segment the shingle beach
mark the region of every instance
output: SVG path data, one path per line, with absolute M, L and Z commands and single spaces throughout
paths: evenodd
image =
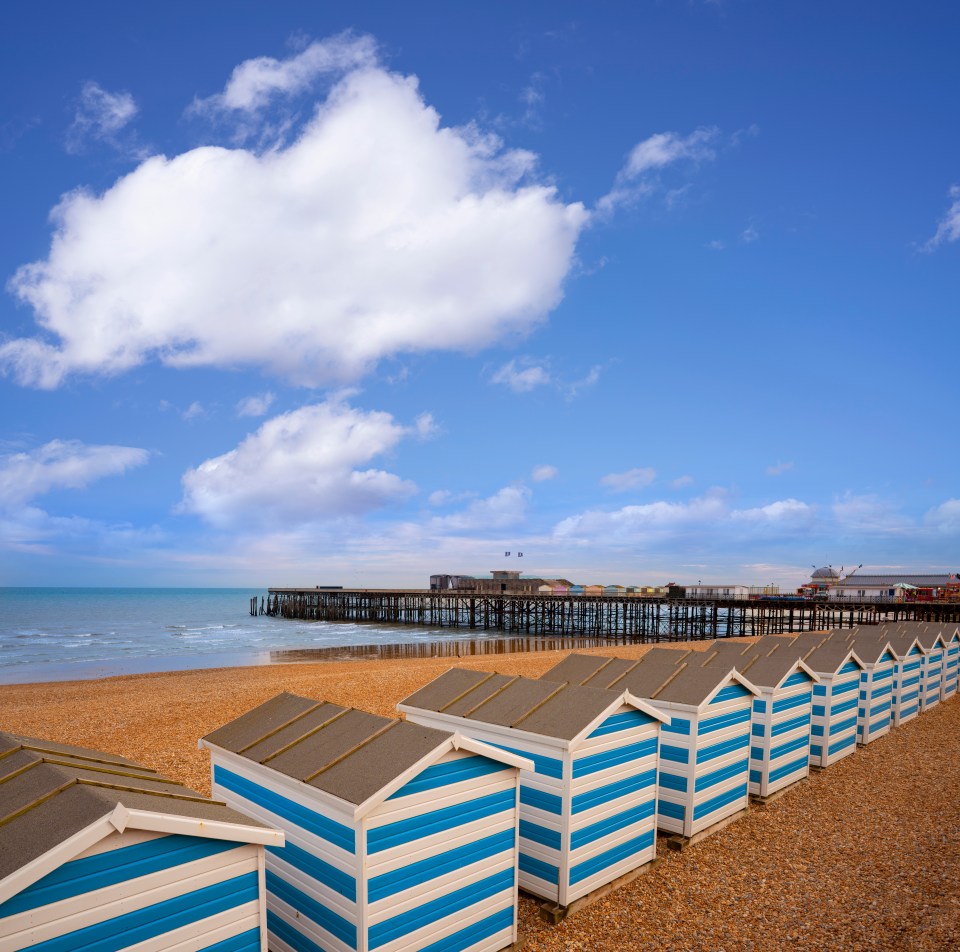
M 751 809 L 742 819 L 679 854 L 661 847 L 657 867 L 555 927 L 539 920 L 537 902 L 521 896 L 520 937 L 526 950 L 714 950 L 827 949 L 943 950 L 960 948 L 960 701 L 954 698 L 798 786 L 768 806 Z M 0 687 L 0 729 L 109 751 L 139 761 L 194 789 L 209 792 L 208 756 L 197 749 L 197 739 L 282 690 L 393 716 L 396 703 L 448 668 L 452 660 L 444 659 L 334 662 L 127 676 L 101 680 Z M 461 659 L 460 666 L 537 677 L 566 655 L 566 651 Z M 589 652 L 639 658 L 645 647 L 620 647 Z

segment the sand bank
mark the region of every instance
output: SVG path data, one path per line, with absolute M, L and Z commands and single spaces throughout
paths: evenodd
M 726 949 L 938 950 L 960 948 L 960 700 L 954 698 L 810 780 L 771 805 L 751 811 L 745 818 L 681 854 L 664 852 L 657 868 L 556 928 L 539 922 L 533 901 L 521 902 L 521 932 L 529 950 Z M 126 676 L 101 680 L 0 687 L 0 729 L 108 750 L 137 759 L 200 791 L 209 792 L 207 756 L 196 749 L 196 739 L 283 689 L 391 716 L 398 701 L 455 663 L 474 668 L 537 677 L 567 653 L 558 651 L 473 658 L 335 662 Z M 639 657 L 646 648 L 618 646 L 589 653 Z

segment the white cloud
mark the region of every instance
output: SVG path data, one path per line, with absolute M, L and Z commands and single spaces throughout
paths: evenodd
M 891 532 L 899 533 L 912 527 L 912 521 L 901 513 L 892 503 L 874 494 L 858 495 L 848 492 L 835 500 L 832 506 L 832 512 L 835 520 L 842 528 L 850 530 L 886 533 Z
M 760 236 L 759 230 L 752 223 L 740 234 L 740 242 L 747 244 L 752 243 L 757 240 Z
M 454 532 L 495 530 L 518 525 L 524 520 L 531 493 L 526 486 L 508 486 L 489 497 L 472 502 L 463 511 L 446 516 L 434 517 L 429 524 L 434 531 Z
M 597 365 L 592 367 L 584 377 L 574 381 L 566 386 L 566 396 L 568 400 L 576 399 L 582 392 L 595 386 L 599 380 L 601 372 L 601 366 Z
M 924 523 L 942 533 L 947 534 L 952 534 L 960 532 L 960 499 L 952 498 L 935 507 L 931 508 L 924 516 Z
M 260 417 L 265 415 L 269 410 L 275 400 L 275 394 L 268 391 L 257 395 L 253 395 L 242 399 L 236 405 L 236 412 L 239 417 Z
M 107 142 L 117 147 L 117 135 L 135 116 L 138 110 L 135 100 L 129 92 L 110 93 L 95 82 L 89 81 L 83 85 L 78 102 L 74 120 L 67 132 L 66 146 L 68 152 L 75 153 L 82 151 L 88 140 L 93 139 Z
M 739 510 L 733 510 L 730 515 L 732 520 L 756 524 L 776 524 L 788 522 L 793 523 L 810 521 L 816 513 L 815 507 L 793 498 L 780 500 L 761 507 Z
M 187 421 L 191 421 L 198 418 L 206 416 L 207 412 L 202 403 L 198 401 L 193 401 L 181 414 L 182 418 Z
M 706 243 L 705 247 L 710 250 L 720 251 L 726 249 L 726 243 L 721 240 L 712 240 Z
M 652 193 L 656 187 L 655 174 L 668 166 L 681 161 L 702 162 L 713 160 L 716 154 L 715 145 L 720 131 L 714 127 L 701 127 L 684 137 L 674 132 L 657 133 L 635 145 L 629 154 L 624 165 L 617 174 L 613 189 L 598 201 L 597 208 L 603 212 L 610 213 L 618 207 L 631 204 Z
M 203 99 L 195 100 L 192 109 L 197 112 L 220 111 L 252 112 L 262 109 L 275 97 L 294 95 L 310 89 L 319 77 L 375 66 L 377 61 L 376 43 L 371 36 L 356 36 L 346 33 L 335 37 L 313 42 L 300 52 L 284 60 L 263 56 L 244 61 L 234 69 L 222 93 Z
M 685 474 L 673 479 L 670 485 L 674 488 L 682 488 L 692 484 L 694 480 L 692 476 Z
M 385 356 L 419 352 L 473 350 L 538 325 L 558 302 L 587 213 L 580 203 L 563 204 L 552 187 L 531 181 L 534 158 L 472 128 L 448 129 L 419 95 L 415 80 L 366 65 L 341 79 L 291 145 L 259 155 L 243 149 L 201 147 L 170 159 L 154 155 L 100 196 L 78 190 L 65 196 L 54 211 L 55 230 L 48 258 L 19 268 L 10 284 L 13 293 L 34 308 L 41 334 L 0 345 L 0 363 L 26 385 L 53 389 L 72 373 L 115 375 L 153 359 L 175 367 L 258 367 L 302 385 L 317 386 L 357 379 Z M 232 104 L 256 103 L 271 89 L 286 88 L 269 69 L 224 91 Z
M 505 385 L 515 392 L 519 393 L 528 392 L 540 386 L 550 383 L 551 377 L 549 370 L 542 365 L 534 364 L 524 365 L 524 361 L 511 360 L 494 373 L 491 378 L 492 382 Z
M 334 400 L 297 409 L 265 422 L 233 450 L 205 462 L 184 474 L 181 511 L 194 512 L 213 525 L 223 527 L 283 523 L 294 525 L 357 515 L 409 497 L 417 490 L 414 484 L 384 470 L 358 468 L 392 449 L 405 437 L 417 431 L 397 423 L 390 414 L 376 411 L 364 412 Z
M 614 492 L 622 492 L 627 490 L 643 488 L 650 485 L 656 477 L 656 471 L 652 468 L 635 468 L 621 473 L 611 473 L 601 478 L 600 483 Z
M 783 462 L 778 460 L 776 464 L 771 465 L 766 468 L 766 474 L 773 476 L 778 476 L 793 469 L 794 465 L 794 461 L 789 461 Z
M 667 533 L 693 525 L 701 526 L 721 520 L 727 513 L 728 509 L 722 494 L 712 494 L 683 503 L 660 501 L 642 505 L 633 505 L 609 512 L 593 510 L 569 517 L 558 523 L 553 534 L 562 539 L 591 541 L 602 540 L 608 543 L 641 543 L 643 535 L 649 533 Z
M 80 489 L 105 476 L 120 474 L 147 461 L 149 454 L 145 449 L 113 445 L 90 445 L 77 441 L 54 440 L 34 450 L 0 457 L 0 505 L 5 508 L 20 506 L 30 500 L 55 489 Z
M 531 473 L 531 478 L 536 482 L 542 482 L 550 480 L 554 478 L 558 475 L 558 469 L 554 466 L 545 464 L 536 466 Z
M 960 239 L 960 185 L 953 185 L 949 190 L 949 196 L 952 200 L 951 205 L 939 223 L 935 234 L 923 246 L 923 250 L 929 252 L 945 242 L 952 242 Z

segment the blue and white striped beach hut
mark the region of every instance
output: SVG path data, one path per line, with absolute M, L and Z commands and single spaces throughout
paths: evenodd
M 920 701 L 923 659 L 924 653 L 915 636 L 907 630 L 899 627 L 881 627 L 873 636 L 888 644 L 895 654 L 896 660 L 894 670 L 892 700 L 892 725 L 896 727 L 908 722 L 920 714 Z M 861 633 L 865 629 L 858 629 Z
M 751 700 L 759 692 L 731 667 L 704 666 L 708 653 L 654 648 L 638 661 L 585 655 L 571 655 L 542 676 L 542 680 L 564 681 L 616 691 L 627 690 L 671 719 L 663 726 L 658 779 L 657 828 L 690 838 L 748 807 Z
M 764 798 L 808 776 L 811 732 L 812 688 L 820 680 L 790 648 L 775 644 L 767 653 L 756 648 L 741 657 L 736 669 L 761 693 L 752 703 L 750 762 L 750 793 Z M 726 668 L 730 661 L 722 651 L 707 663 Z
M 947 655 L 947 643 L 938 627 L 918 625 L 913 632 L 924 654 L 921 683 L 920 706 L 921 714 L 931 709 L 941 702 Z
M 533 769 L 521 771 L 519 883 L 525 890 L 564 907 L 655 859 L 657 761 L 661 724 L 669 719 L 627 691 L 612 691 L 454 668 L 397 705 L 409 720 L 442 729 L 456 730 L 533 760 Z
M 267 952 L 264 894 L 264 844 L 282 846 L 284 835 L 130 761 L 112 754 L 0 732 L 0 948 L 7 952 L 24 949 L 64 952 L 119 949 L 224 952 Z
M 944 672 L 941 699 L 947 700 L 956 694 L 960 677 L 960 626 L 954 625 L 946 625 L 940 629 L 946 645 L 944 663 Z
M 820 678 L 820 684 L 813 684 L 813 701 L 811 715 L 811 732 L 810 765 L 825 768 L 855 752 L 858 734 L 858 712 L 860 679 L 864 666 L 850 646 L 840 639 L 825 641 L 804 655 L 804 663 Z M 800 639 L 801 645 L 807 639 Z
M 897 660 L 896 654 L 881 633 L 867 633 L 859 630 L 847 641 L 864 665 L 861 677 L 858 712 L 858 743 L 865 745 L 871 743 L 888 733 L 892 724 L 894 677 Z
M 518 767 L 530 762 L 450 731 L 433 729 L 286 693 L 273 698 L 204 738 L 200 745 L 210 750 L 214 793 L 236 809 L 285 830 L 286 846 L 269 849 L 266 858 L 266 903 L 271 952 L 392 952 L 429 949 L 497 950 L 516 941 L 516 859 Z

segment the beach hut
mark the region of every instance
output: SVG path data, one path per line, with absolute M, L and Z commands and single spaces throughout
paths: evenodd
M 657 763 L 661 723 L 670 720 L 653 707 L 624 691 L 612 691 L 453 668 L 397 705 L 411 721 L 442 729 L 456 730 L 533 760 L 533 770 L 521 770 L 519 883 L 525 890 L 564 907 L 655 859 Z
M 133 948 L 145 950 L 233 950 L 237 952 L 267 952 L 264 895 L 264 845 L 282 846 L 283 834 L 129 760 L 108 753 L 0 732 L 0 949 L 99 950 Z
M 811 721 L 810 765 L 825 768 L 856 751 L 858 732 L 859 685 L 864 666 L 850 646 L 840 639 L 830 639 L 812 648 L 803 659 L 808 668 L 819 677 L 821 683 L 813 685 Z
M 858 712 L 858 743 L 866 745 L 885 735 L 891 727 L 892 719 L 894 676 L 897 659 L 895 653 L 881 633 L 871 634 L 858 632 L 848 642 L 864 665 L 861 675 Z
M 947 625 L 940 630 L 946 644 L 945 653 L 941 700 L 948 700 L 957 692 L 958 684 L 958 676 L 960 676 L 960 627 L 953 625 Z
M 947 643 L 937 626 L 917 625 L 913 631 L 924 654 L 921 679 L 920 710 L 923 713 L 940 703 L 943 683 L 947 650 Z
M 701 652 L 653 649 L 637 661 L 581 655 L 571 655 L 542 676 L 542 680 L 565 681 L 617 691 L 625 690 L 648 703 L 671 720 L 663 726 L 658 777 L 657 825 L 660 830 L 690 838 L 748 807 L 751 701 L 759 692 L 731 667 L 703 666 L 708 656 Z
M 891 714 L 892 718 L 892 726 L 897 727 L 919 715 L 923 657 L 923 651 L 914 635 L 905 629 L 898 626 L 882 626 L 878 629 L 871 630 L 858 629 L 879 641 L 887 644 L 893 652 L 896 659 L 894 667 Z
M 285 830 L 286 846 L 269 850 L 266 859 L 266 903 L 271 952 L 354 952 L 437 949 L 497 950 L 515 942 L 517 786 L 517 767 L 529 762 L 447 730 L 437 730 L 284 692 L 202 739 L 201 745 L 210 751 L 214 793 L 239 810 Z
M 755 651 L 742 657 L 737 669 L 760 693 L 752 702 L 750 764 L 750 793 L 763 799 L 808 776 L 812 698 L 812 686 L 820 680 L 790 649 L 774 648 L 767 654 Z M 719 653 L 706 663 L 726 668 L 730 661 Z
M 569 591 L 571 595 L 581 595 L 585 594 L 585 586 L 577 584 L 573 584 L 575 585 L 571 585 Z

